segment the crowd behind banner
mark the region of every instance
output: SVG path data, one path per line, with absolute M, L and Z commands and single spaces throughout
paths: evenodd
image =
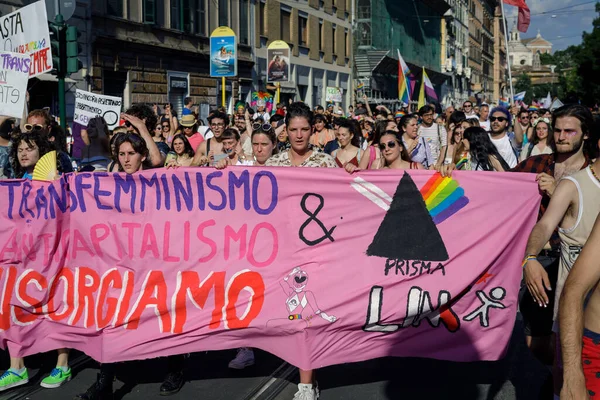
M 273 113 L 268 111 L 264 100 L 258 99 L 255 109 L 239 102 L 230 116 L 223 107 L 212 110 L 206 122 L 200 119 L 193 98 L 185 98 L 182 115 L 177 115 L 172 104 L 134 105 L 120 115 L 119 124 L 113 130 L 101 116 L 88 119 L 86 126 L 75 124 L 65 132 L 47 109 L 30 111 L 21 121 L 0 116 L 0 178 L 5 179 L 32 179 L 36 163 L 47 153 L 56 151 L 58 173 L 106 171 L 131 174 L 150 168 L 207 167 L 223 169 L 229 166 L 281 166 L 342 168 L 352 175 L 362 170 L 393 169 L 431 169 L 448 176 L 455 170 L 535 173 L 543 199 L 540 209 L 540 221 L 544 221 L 547 209 L 553 215 L 559 213 L 554 194 L 565 191 L 561 179 L 573 175 L 577 191 L 596 194 L 577 174 L 588 173 L 597 178 L 598 130 L 596 126 L 597 109 L 591 110 L 581 105 L 565 106 L 556 110 L 495 107 L 466 101 L 460 106 L 432 104 L 424 106 L 414 113 L 405 108 L 392 111 L 382 105 L 371 107 L 365 97 L 345 110 L 332 103 L 310 109 L 302 103 L 277 104 Z M 556 364 L 555 376 L 562 374 L 551 339 L 553 321 L 558 322 L 558 296 L 550 306 L 546 294 L 559 295 L 549 288 L 564 285 L 576 257 L 571 251 L 569 265 L 562 265 L 564 248 L 582 247 L 590 233 L 597 214 L 594 207 L 575 198 L 582 215 L 590 220 L 577 238 L 569 237 L 568 227 L 557 231 L 559 218 L 555 216 L 541 235 L 531 237 L 523 264 L 525 278 L 521 309 L 526 320 L 528 344 L 541 361 Z M 183 356 L 169 357 L 169 372 L 161 388 L 161 394 L 175 394 L 183 384 Z M 97 399 L 112 393 L 113 365 L 104 363 L 98 380 L 80 399 Z M 28 380 L 24 359 L 11 358 L 11 367 L 0 379 L 0 391 L 21 385 Z M 56 369 L 41 383 L 45 388 L 57 387 L 71 379 L 67 349 L 61 349 Z M 314 371 L 301 371 L 298 398 L 315 400 L 318 396 Z M 238 369 L 254 364 L 253 349 L 242 348 L 229 366 Z M 548 314 L 555 303 L 556 312 Z

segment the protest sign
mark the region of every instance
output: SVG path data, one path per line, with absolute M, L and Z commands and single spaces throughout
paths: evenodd
M 23 115 L 30 69 L 31 65 L 30 56 L 21 54 L 0 51 L 0 116 L 8 116 L 17 118 L 21 118 Z
M 386 170 L 349 175 L 343 170 L 316 171 L 312 169 L 235 167 L 222 171 L 210 169 L 147 170 L 137 174 L 79 173 L 51 183 L 20 180 L 0 182 L 0 342 L 9 346 L 11 356 L 22 356 L 64 347 L 80 349 L 102 363 L 246 346 L 264 349 L 303 369 L 388 356 L 425 357 L 457 361 L 496 360 L 504 355 L 514 324 L 526 241 L 537 216 L 540 199 L 534 174 L 455 172 L 451 180 L 429 171 Z
M 74 122 L 87 126 L 89 120 L 97 116 L 102 116 L 105 120 L 110 129 L 114 129 L 118 125 L 119 121 L 122 103 L 122 98 L 98 94 L 76 89 L 76 97 L 74 117 Z
M 342 91 L 340 88 L 334 87 L 327 87 L 326 90 L 326 101 L 329 102 L 338 102 L 338 103 L 342 102 Z
M 50 47 L 50 41 L 45 2 L 43 1 L 38 1 L 15 11 L 0 18 L 0 33 L 1 45 L 0 50 L 25 54 L 30 55 L 31 61 L 29 76 L 33 77 L 51 71 L 53 67 L 52 58 Z
M 267 68 L 267 82 L 288 82 L 290 79 L 290 47 L 285 41 L 277 40 L 270 44 L 267 50 L 268 67 Z

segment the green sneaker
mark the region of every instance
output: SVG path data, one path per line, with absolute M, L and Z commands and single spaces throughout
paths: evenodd
M 26 384 L 29 382 L 27 369 L 21 376 L 11 370 L 7 370 L 0 378 L 0 392 L 8 389 Z
M 61 368 L 57 367 L 52 370 L 49 376 L 48 376 L 41 381 L 40 385 L 45 388 L 57 388 L 61 386 L 65 383 L 71 380 L 72 374 L 70 367 L 66 372 Z

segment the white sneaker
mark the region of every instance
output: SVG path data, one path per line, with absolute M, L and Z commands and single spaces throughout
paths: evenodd
M 317 400 L 319 397 L 319 390 L 316 385 L 308 384 L 304 384 L 300 383 L 298 386 L 298 392 L 294 396 L 293 400 Z
M 254 354 L 252 349 L 248 348 L 239 348 L 236 356 L 228 365 L 229 368 L 236 369 L 240 370 L 246 367 L 251 366 L 255 364 Z

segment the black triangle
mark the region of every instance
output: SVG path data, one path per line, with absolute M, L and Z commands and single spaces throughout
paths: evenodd
M 366 252 L 368 256 L 377 256 L 390 259 L 436 261 L 446 261 L 449 257 L 443 240 L 427 209 L 423 197 L 409 174 L 404 172 L 390 206 L 373 240 Z

